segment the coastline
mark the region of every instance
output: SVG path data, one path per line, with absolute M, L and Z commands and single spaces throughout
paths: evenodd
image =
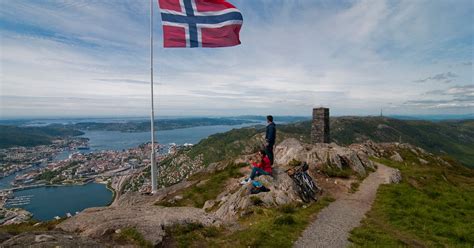
M 89 179 L 88 179 L 83 182 L 72 183 L 64 184 L 45 184 L 47 183 L 33 185 L 23 186 L 22 187 L 8 188 L 0 190 L 0 192 L 5 191 L 11 191 L 15 192 L 16 191 L 20 191 L 34 188 L 45 187 L 59 187 L 78 186 L 83 186 L 93 182 L 95 182 L 93 178 Z M 99 183 L 101 182 L 97 182 L 95 183 Z
M 103 182 L 99 182 L 97 183 L 105 184 L 107 189 L 111 191 L 112 193 L 112 198 L 109 204 L 105 205 L 107 206 L 111 206 L 114 203 L 117 198 L 117 193 L 113 187 L 112 187 L 110 182 L 108 183 Z

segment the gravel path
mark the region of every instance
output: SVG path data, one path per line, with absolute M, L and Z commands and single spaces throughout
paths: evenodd
M 316 220 L 305 230 L 300 238 L 295 242 L 294 247 L 298 248 L 303 247 L 347 247 L 350 243 L 348 239 L 350 231 L 359 225 L 365 214 L 371 207 L 376 195 L 377 190 L 380 184 L 389 183 L 391 182 L 392 177 L 396 175 L 397 170 L 378 163 L 378 168 L 376 172 L 370 174 L 361 184 L 358 191 L 353 194 L 346 194 L 321 211 L 318 215 Z

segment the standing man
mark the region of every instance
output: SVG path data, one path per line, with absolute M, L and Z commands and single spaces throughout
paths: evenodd
M 274 159 L 273 148 L 275 143 L 276 137 L 276 129 L 275 124 L 273 121 L 273 117 L 270 115 L 269 115 L 265 118 L 267 118 L 266 135 L 265 137 L 266 141 L 265 147 L 265 151 L 270 160 L 271 165 L 273 165 Z

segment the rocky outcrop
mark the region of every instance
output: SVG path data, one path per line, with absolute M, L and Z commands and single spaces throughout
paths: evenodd
M 371 154 L 376 152 L 372 148 L 366 149 L 366 146 L 343 147 L 333 143 L 329 144 L 320 143 L 312 145 L 308 144 L 304 144 L 297 140 L 292 138 L 293 139 L 288 139 L 280 143 L 275 149 L 275 163 L 282 165 L 287 165 L 291 160 L 295 159 L 307 163 L 311 166 L 323 165 L 330 166 L 334 166 L 340 169 L 345 167 L 349 167 L 354 171 L 360 175 L 365 176 L 367 168 L 374 169 L 373 162 L 368 159 Z
M 203 168 L 202 155 L 196 157 L 196 158 L 192 159 L 185 154 L 179 154 L 171 159 L 170 163 L 160 167 L 160 171 L 159 184 L 167 186 L 175 184 L 186 178 L 190 175 Z
M 299 201 L 301 201 L 295 191 L 292 179 L 285 172 L 291 160 L 296 160 L 308 163 L 314 173 L 314 168 L 321 168 L 321 166 L 327 166 L 336 167 L 340 169 L 349 168 L 361 176 L 366 176 L 368 170 L 373 171 L 377 166 L 368 158 L 381 156 L 388 152 L 393 153 L 402 144 L 377 144 L 369 141 L 361 144 L 354 144 L 348 147 L 343 147 L 333 143 L 329 144 L 317 143 L 319 144 L 305 144 L 294 138 L 290 138 L 285 140 L 276 146 L 275 151 L 275 160 L 273 177 L 269 176 L 262 176 L 257 179 L 271 191 L 252 195 L 250 193 L 251 186 L 240 187 L 237 180 L 233 180 L 216 199 L 210 200 L 203 206 L 206 211 L 215 210 L 215 215 L 219 218 L 226 221 L 232 220 L 246 213 L 251 206 L 256 204 L 268 206 L 277 206 Z M 400 171 L 394 170 L 389 182 L 398 183 L 401 179 Z M 241 163 L 249 160 L 253 155 L 243 155 L 234 162 Z
M 404 161 L 400 154 L 398 152 L 394 152 L 394 155 L 391 156 L 390 159 L 397 162 L 402 162 Z
M 367 141 L 359 144 L 353 144 L 349 146 L 350 148 L 357 147 L 362 150 L 366 151 L 369 156 L 376 157 L 391 157 L 396 156 L 396 159 L 404 159 L 400 151 L 404 150 L 412 152 L 416 156 L 422 157 L 427 156 L 433 156 L 433 154 L 428 153 L 423 149 L 407 143 L 400 143 L 396 142 L 390 143 L 375 143 L 371 141 Z
M 393 171 L 389 178 L 389 183 L 394 183 L 396 184 L 401 182 L 402 178 L 402 176 L 400 170 L 396 169 L 393 169 L 392 167 L 392 171 Z
M 226 221 L 232 220 L 240 216 L 245 214 L 248 208 L 256 204 L 271 207 L 287 204 L 298 201 L 301 201 L 299 197 L 293 189 L 293 184 L 292 180 L 280 167 L 276 166 L 273 172 L 273 176 L 261 176 L 256 179 L 271 191 L 267 192 L 263 192 L 256 194 L 250 194 L 251 185 L 240 186 L 238 181 L 233 181 L 234 186 L 229 187 L 215 200 L 211 202 L 207 202 L 207 207 L 205 203 L 204 208 L 216 208 L 215 215 L 219 218 Z
M 193 223 L 201 224 L 205 226 L 214 225 L 219 225 L 220 221 L 212 215 L 207 213 L 201 209 L 189 207 L 179 207 L 167 208 L 154 205 L 149 203 L 156 201 L 156 196 L 142 196 L 149 199 L 134 199 L 138 202 L 142 202 L 142 205 L 113 206 L 100 208 L 93 208 L 87 209 L 75 216 L 66 220 L 56 227 L 61 230 L 74 233 L 78 233 L 81 237 L 100 239 L 117 231 L 126 228 L 134 228 L 143 235 L 143 237 L 154 245 L 160 244 L 165 236 L 165 228 L 173 225 Z

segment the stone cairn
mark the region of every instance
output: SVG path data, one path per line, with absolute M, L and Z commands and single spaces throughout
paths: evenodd
M 330 139 L 329 116 L 329 108 L 324 108 L 320 107 L 322 108 L 313 108 L 313 116 L 311 132 L 311 140 L 312 144 L 321 143 L 330 143 Z

